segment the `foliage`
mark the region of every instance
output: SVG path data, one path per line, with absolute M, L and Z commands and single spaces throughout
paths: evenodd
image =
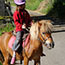
M 13 18 L 10 16 L 0 16 L 0 20 L 7 19 Z
M 53 7 L 53 4 L 52 6 L 49 2 L 46 6 L 45 4 L 45 8 L 44 8 L 39 12 L 47 14 Z
M 8 32 L 13 30 L 15 26 L 13 27 L 11 23 L 7 23 L 5 27 L 1 28 L 0 29 L 0 34 L 1 36 L 2 32 Z
M 26 9 L 32 10 L 36 10 L 38 7 L 41 1 L 44 1 L 42 0 L 26 0 Z
M 1 61 L 0 64 L 1 65 L 2 65 Z
M 52 11 L 49 11 L 48 15 L 54 15 L 57 17 L 59 17 L 61 19 L 65 18 L 65 0 L 54 0 L 53 7 L 51 10 Z M 54 13 L 55 14 L 53 14 L 53 13 Z
M 8 0 L 6 1 L 10 2 L 11 6 L 15 6 L 14 0 Z
M 26 0 L 26 9 L 32 10 L 36 10 L 38 7 L 41 1 L 44 1 L 42 0 Z M 12 6 L 16 6 L 15 5 L 13 0 L 8 0 L 11 4 Z

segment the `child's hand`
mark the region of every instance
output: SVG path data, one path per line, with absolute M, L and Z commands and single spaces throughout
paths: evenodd
M 35 24 L 33 23 L 32 21 L 31 25 Z
M 26 28 L 26 24 L 23 24 L 22 27 L 24 30 Z
M 34 23 L 34 21 L 32 19 L 31 25 L 35 24 Z

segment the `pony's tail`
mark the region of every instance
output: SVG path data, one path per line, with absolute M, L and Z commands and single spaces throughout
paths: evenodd
M 3 64 L 4 59 L 3 55 L 0 49 L 0 60 Z

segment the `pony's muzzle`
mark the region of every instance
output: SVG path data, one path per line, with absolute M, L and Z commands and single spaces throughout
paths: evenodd
M 50 48 L 54 48 L 54 42 L 50 43 L 48 40 L 45 44 L 46 47 L 47 45 L 47 48 L 52 49 Z
M 53 49 L 55 45 L 53 41 L 52 46 Z
M 54 42 L 51 43 L 53 44 L 49 44 L 51 48 L 54 48 Z

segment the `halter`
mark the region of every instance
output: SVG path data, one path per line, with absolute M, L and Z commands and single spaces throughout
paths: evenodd
M 44 43 L 38 36 L 38 39 L 41 43 L 45 44 L 46 41 L 50 38 L 52 37 L 50 36 L 45 39 L 44 38 L 42 35 L 43 33 L 45 37 L 46 35 L 45 34 L 47 33 L 43 32 L 41 35 L 41 36 L 44 41 Z

